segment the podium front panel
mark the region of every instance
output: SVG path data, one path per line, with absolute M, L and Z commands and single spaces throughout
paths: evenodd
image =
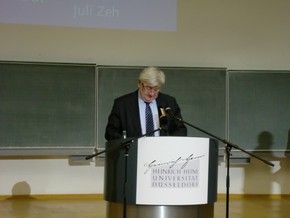
M 208 202 L 209 159 L 209 148 L 210 143 L 208 138 L 174 137 L 147 137 L 138 140 L 137 174 L 136 197 L 136 204 L 149 205 L 188 205 L 207 204 Z

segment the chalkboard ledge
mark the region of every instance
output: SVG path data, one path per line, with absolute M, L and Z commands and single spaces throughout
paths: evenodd
M 77 155 L 75 156 L 82 155 L 89 155 L 95 152 L 95 147 L 75 148 L 30 148 L 24 147 L 26 148 L 1 148 L 0 151 L 0 156 L 72 156 Z

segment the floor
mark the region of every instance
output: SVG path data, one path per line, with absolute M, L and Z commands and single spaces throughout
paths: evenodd
M 99 198 L 76 198 L 78 197 L 70 198 L 42 199 L 26 197 L 5 199 L 0 200 L 0 218 L 79 218 L 106 218 L 106 202 Z M 229 218 L 290 218 L 290 197 L 277 198 L 261 197 L 257 197 L 235 198 L 230 198 L 229 207 Z M 226 218 L 226 201 L 224 197 L 221 197 L 215 204 L 214 218 Z

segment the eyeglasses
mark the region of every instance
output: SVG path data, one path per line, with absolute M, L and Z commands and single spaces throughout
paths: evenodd
M 145 86 L 143 82 L 142 85 L 145 91 L 148 92 L 152 92 L 152 90 L 155 94 L 156 93 L 160 91 L 160 87 L 153 87 L 146 85 Z

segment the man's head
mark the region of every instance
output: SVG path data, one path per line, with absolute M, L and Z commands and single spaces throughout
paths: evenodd
M 159 92 L 161 88 L 165 83 L 165 74 L 159 69 L 155 67 L 150 67 L 146 68 L 140 73 L 138 81 L 138 87 L 140 91 L 141 96 L 145 102 L 151 102 L 158 97 Z

